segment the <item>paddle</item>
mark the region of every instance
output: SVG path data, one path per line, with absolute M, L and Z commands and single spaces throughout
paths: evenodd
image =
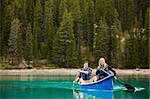
M 109 66 L 108 65 L 109 70 L 113 72 L 114 74 L 114 78 L 118 81 L 124 85 L 127 90 L 127 91 L 132 92 L 136 91 L 135 90 L 135 87 L 132 86 L 120 80 L 116 77 L 116 71 L 114 70 Z
M 73 80 L 73 85 L 78 83 L 80 79 L 79 75 L 81 74 L 77 73 L 74 81 Z
M 135 91 L 135 87 L 132 86 L 122 81 L 115 77 L 116 80 L 121 83 L 126 87 L 127 91 L 132 92 L 133 92 Z

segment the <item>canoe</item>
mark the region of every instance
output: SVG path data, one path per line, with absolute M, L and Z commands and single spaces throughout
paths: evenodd
M 113 90 L 113 75 L 109 74 L 108 76 L 96 82 L 89 83 L 83 84 L 79 84 L 80 88 L 83 89 L 92 89 L 105 90 Z

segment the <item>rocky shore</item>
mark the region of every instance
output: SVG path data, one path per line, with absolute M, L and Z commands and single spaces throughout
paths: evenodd
M 0 75 L 76 75 L 78 73 L 79 69 L 68 69 L 62 68 L 60 69 L 24 69 L 16 70 L 18 69 L 8 70 L 0 70 Z M 116 71 L 117 75 L 150 75 L 150 69 L 113 69 Z M 94 68 L 93 71 L 93 75 L 94 75 L 96 70 Z

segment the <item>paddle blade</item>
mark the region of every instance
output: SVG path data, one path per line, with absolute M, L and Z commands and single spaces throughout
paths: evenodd
M 134 90 L 136 89 L 132 86 L 128 84 L 124 84 L 125 88 L 126 86 L 127 91 L 132 92 L 136 91 Z

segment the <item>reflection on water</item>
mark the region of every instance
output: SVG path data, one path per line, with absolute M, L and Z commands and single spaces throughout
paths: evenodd
M 113 91 L 101 91 L 103 90 L 99 91 L 90 91 L 86 90 L 82 91 L 84 90 L 81 91 L 77 90 L 73 90 L 73 94 L 75 98 L 76 99 L 113 99 Z
M 65 80 L 63 81 L 68 80 L 72 80 L 76 77 L 75 76 L 69 75 L 63 76 L 65 75 L 60 76 L 62 75 L 54 75 L 56 76 L 50 75 L 43 75 L 45 76 L 41 75 L 0 75 L 0 81 L 8 81 L 12 80 L 13 81 L 19 80 L 20 81 L 27 81 L 40 80 L 40 81 L 45 80 Z
M 120 76 L 119 79 L 120 79 L 135 87 L 136 87 L 137 92 L 131 93 L 125 91 L 125 87 L 121 84 L 117 82 L 115 83 L 113 92 L 109 91 L 97 91 L 99 90 L 94 91 L 80 90 L 80 88 L 74 88 L 73 85 L 72 81 L 74 80 L 74 76 L 29 76 L 0 76 L 0 99 L 150 99 L 149 96 L 149 77 L 143 76 Z

